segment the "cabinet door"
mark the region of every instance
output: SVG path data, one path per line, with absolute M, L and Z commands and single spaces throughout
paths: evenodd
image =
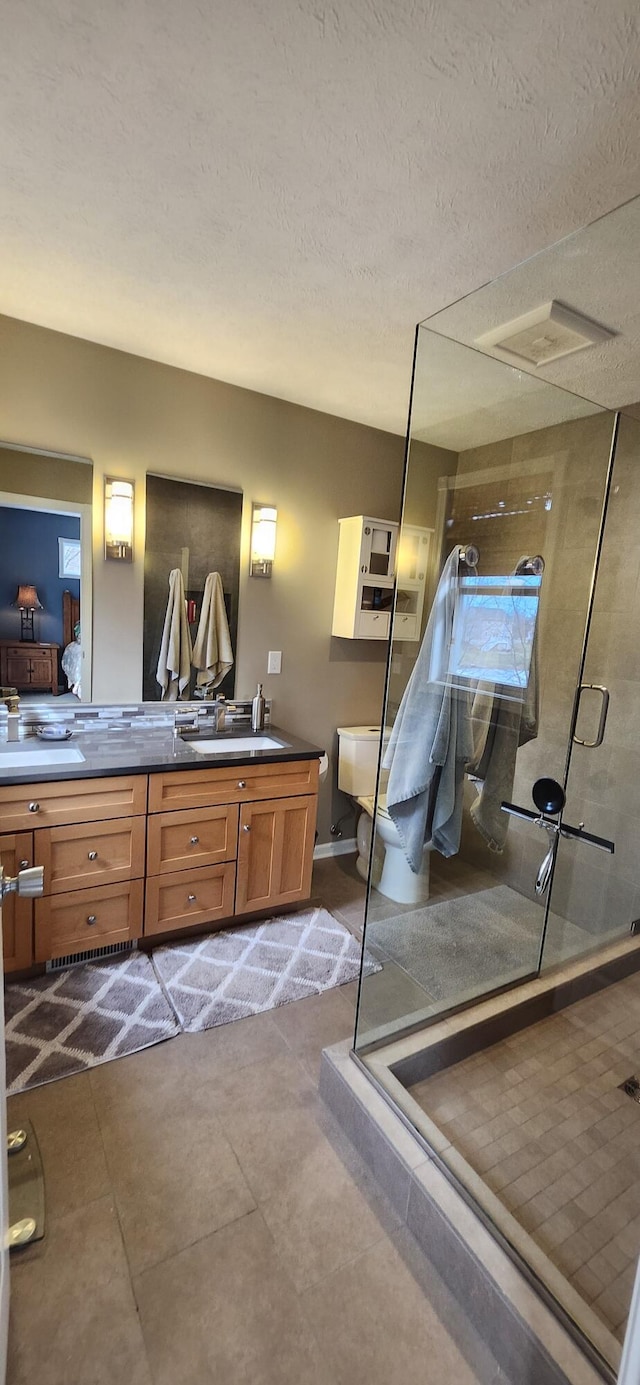
M 286 799 L 271 800 L 241 805 L 236 896 L 236 916 L 307 899 L 310 893 L 317 804 L 317 795 L 310 795 Z
M 365 517 L 363 526 L 361 556 L 361 571 L 372 577 L 376 576 L 393 580 L 395 573 L 395 562 L 398 527 L 397 523 L 383 521 Z
M 41 651 L 32 655 L 29 666 L 29 682 L 31 686 L 42 688 L 46 688 L 51 686 L 53 681 L 53 673 L 52 656 L 51 651 Z
M 10 686 L 25 687 L 30 684 L 30 674 L 31 664 L 30 657 L 19 650 L 9 648 L 7 652 L 6 661 L 6 673 L 7 681 Z
M 30 967 L 33 962 L 33 905 L 29 899 L 22 899 L 13 894 L 5 896 L 2 907 L 2 920 L 4 967 L 6 973 Z M 31 833 L 0 835 L 0 862 L 6 875 L 15 876 L 21 868 L 33 865 L 33 837 Z

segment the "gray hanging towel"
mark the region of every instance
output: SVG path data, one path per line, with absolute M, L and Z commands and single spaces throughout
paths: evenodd
M 459 549 L 457 545 L 446 561 L 438 586 L 421 647 L 402 699 L 383 762 L 390 770 L 387 792 L 387 809 L 395 825 L 411 869 L 416 873 L 421 869 L 424 845 L 429 841 L 446 858 L 458 852 L 460 842 L 465 764 L 473 752 L 470 713 L 470 695 L 466 686 L 455 686 L 448 669 L 459 580 Z

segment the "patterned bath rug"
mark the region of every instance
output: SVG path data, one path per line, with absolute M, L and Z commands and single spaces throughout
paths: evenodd
M 5 988 L 7 1091 L 13 1093 L 82 1071 L 101 1063 L 144 1049 L 181 1032 L 147 955 L 136 951 L 110 961 L 83 964 L 63 971 L 25 981 L 9 982 Z
M 297 913 L 218 932 L 190 941 L 159 947 L 152 954 L 154 967 L 185 1031 L 196 1032 L 247 1017 L 358 979 L 361 947 L 350 931 L 322 907 L 313 907 Z M 380 970 L 372 959 L 366 959 L 367 970 Z

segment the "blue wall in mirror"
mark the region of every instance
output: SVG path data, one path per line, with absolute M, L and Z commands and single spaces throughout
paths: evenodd
M 34 614 L 34 631 L 36 640 L 62 644 L 63 635 L 62 616 L 62 595 L 66 589 L 79 599 L 80 581 L 69 578 L 58 578 L 59 556 L 58 541 L 59 537 L 80 539 L 80 517 L 0 506 L 0 638 L 20 640 L 20 611 L 11 604 L 21 583 L 34 585 L 44 609 Z

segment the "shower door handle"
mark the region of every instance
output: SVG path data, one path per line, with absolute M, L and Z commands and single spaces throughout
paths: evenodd
M 544 815 L 505 801 L 501 805 L 501 810 L 509 814 L 531 822 L 536 826 L 545 828 L 548 832 L 560 835 L 567 838 L 582 841 L 589 845 L 613 854 L 615 850 L 615 842 L 585 831 L 582 825 L 576 827 L 566 823 L 561 824 Z
M 604 685 L 586 684 L 581 684 L 578 690 L 578 702 L 580 699 L 583 691 L 588 690 L 598 691 L 602 697 L 600 716 L 595 740 L 590 741 L 577 737 L 574 732 L 573 741 L 584 748 L 598 748 L 603 742 L 610 701 L 610 692 Z
M 565 798 L 563 789 L 555 780 L 544 778 L 536 781 L 533 790 L 534 801 L 539 811 L 535 812 L 505 801 L 501 805 L 502 811 L 530 822 L 546 831 L 549 841 L 548 850 L 538 870 L 535 883 L 535 892 L 539 897 L 546 892 L 551 878 L 560 836 L 584 842 L 589 845 L 613 854 L 615 849 L 614 842 L 585 831 L 582 823 L 576 827 L 559 821 L 558 816 L 564 808 Z

